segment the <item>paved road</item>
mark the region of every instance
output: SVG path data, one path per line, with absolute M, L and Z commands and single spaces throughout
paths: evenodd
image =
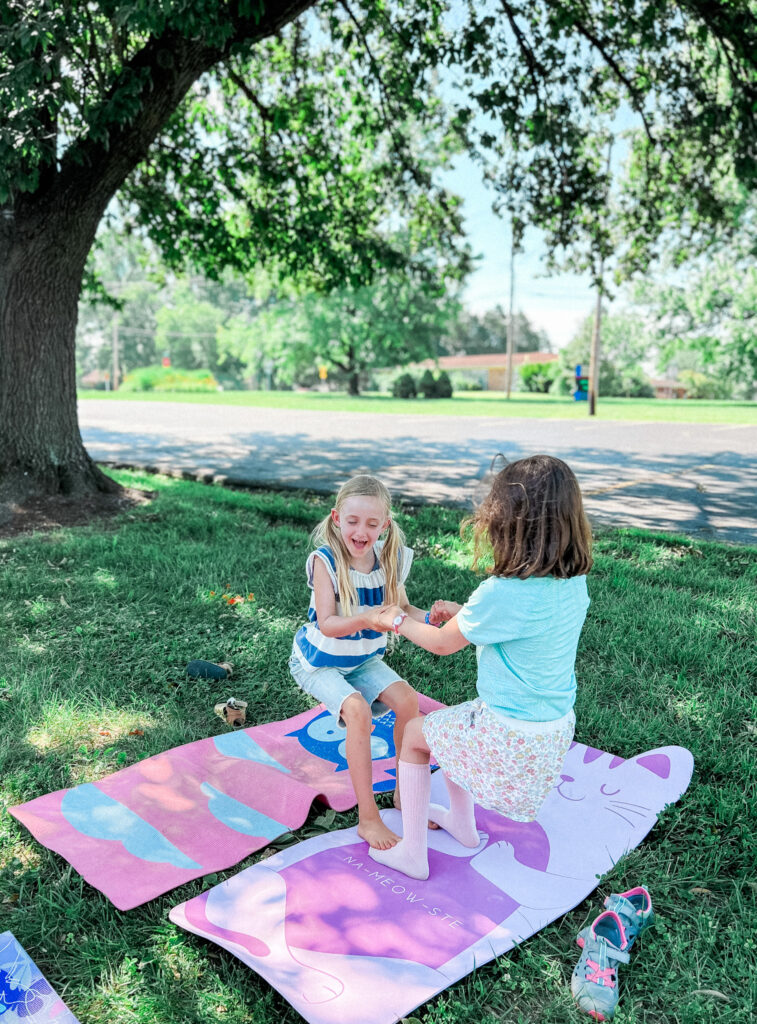
M 589 513 L 594 522 L 630 525 L 737 543 L 757 544 L 757 425 L 734 426 L 559 420 L 536 420 L 300 411 L 168 403 L 87 400 L 79 404 L 80 424 L 86 446 L 96 461 L 156 466 L 273 485 L 298 486 L 331 493 L 354 471 L 378 473 L 395 494 L 415 502 L 426 501 L 469 505 L 481 490 L 480 482 L 494 454 L 502 452 L 510 459 L 545 451 L 563 458 L 574 468 L 583 489 Z

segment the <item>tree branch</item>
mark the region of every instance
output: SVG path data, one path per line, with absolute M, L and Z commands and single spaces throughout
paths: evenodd
M 159 36 L 153 36 L 124 64 L 119 78 L 103 96 L 99 105 L 103 129 L 108 132 L 105 140 L 85 137 L 73 144 L 61 161 L 61 172 L 55 185 L 44 198 L 51 205 L 58 202 L 63 193 L 81 202 L 86 196 L 86 206 L 103 208 L 126 178 L 146 155 L 151 145 L 195 81 L 242 43 L 252 44 L 273 34 L 313 4 L 314 0 L 264 0 L 264 10 L 260 17 L 239 15 L 237 2 L 228 5 L 229 17 L 233 30 L 222 46 L 208 46 L 201 37 L 189 38 L 169 27 Z M 106 113 L 124 80 L 133 76 L 142 80 L 139 112 L 129 122 L 111 123 Z M 89 123 L 98 122 L 96 113 Z
M 343 9 L 354 26 L 367 54 L 374 74 L 379 87 L 379 101 L 384 121 L 387 126 L 394 145 L 395 151 L 403 168 L 410 176 L 417 186 L 427 188 L 432 184 L 429 176 L 421 174 L 417 166 L 407 159 L 405 150 L 394 129 L 394 119 L 386 106 L 390 102 L 381 72 L 381 65 L 374 55 L 362 27 L 353 13 L 347 0 L 338 0 L 339 4 Z M 440 206 L 448 217 L 453 217 L 452 212 L 444 194 L 440 192 L 437 197 Z
M 648 139 L 654 147 L 657 143 L 643 109 L 643 96 L 620 66 L 616 59 L 608 51 L 602 40 L 578 19 L 574 18 L 571 22 L 577 30 L 597 50 L 618 79 L 627 89 L 633 101 L 634 108 L 641 119 Z
M 255 107 L 265 121 L 271 123 L 273 118 L 269 108 L 260 101 L 241 76 L 231 66 L 227 65 L 227 73 L 232 82 L 236 85 L 243 94 Z
M 504 0 L 500 0 L 500 4 L 520 47 L 521 51 L 524 55 L 536 96 L 538 101 L 541 91 L 541 83 L 536 73 L 537 68 L 541 69 L 530 45 L 519 25 L 517 23 L 508 4 Z

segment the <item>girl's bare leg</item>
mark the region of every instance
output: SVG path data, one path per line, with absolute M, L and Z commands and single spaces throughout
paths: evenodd
M 372 724 L 370 707 L 362 696 L 357 693 L 346 698 L 341 707 L 341 714 L 346 726 L 346 757 L 358 807 L 358 834 L 372 849 L 381 850 L 389 849 L 398 842 L 399 837 L 386 826 L 380 816 L 373 792 L 372 765 L 370 739 Z
M 401 751 L 401 760 L 417 764 L 429 764 L 431 752 L 422 730 L 423 716 L 419 715 L 410 722 L 406 728 Z

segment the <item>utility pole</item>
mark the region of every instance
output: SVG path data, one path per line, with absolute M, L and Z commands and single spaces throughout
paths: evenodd
M 514 268 L 515 238 L 513 229 L 511 244 L 509 310 L 507 328 L 507 350 L 506 373 L 506 398 L 509 400 L 511 396 L 513 353 L 514 323 Z
M 112 328 L 112 377 L 111 386 L 114 391 L 118 388 L 120 381 L 119 350 L 118 318 L 114 316 Z
M 589 407 L 588 412 L 590 416 L 595 415 L 598 394 L 601 329 L 601 307 L 603 290 L 601 282 L 597 291 L 591 346 L 588 403 Z M 602 279 L 604 265 L 603 258 L 600 263 L 600 283 Z
M 604 289 L 604 254 L 600 259 L 598 284 L 591 346 L 588 403 L 589 407 L 588 412 L 589 416 L 596 416 L 596 410 L 599 386 L 599 374 L 601 331 L 601 308 Z M 612 140 L 611 138 L 608 145 L 606 173 L 608 177 L 608 200 L 609 198 L 609 175 L 611 162 Z

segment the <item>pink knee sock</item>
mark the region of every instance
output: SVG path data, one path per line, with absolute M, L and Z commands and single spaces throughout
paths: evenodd
M 449 810 L 437 804 L 430 804 L 428 818 L 437 824 L 465 847 L 474 848 L 479 845 L 480 840 L 475 821 L 474 801 L 472 795 L 466 790 L 452 781 L 446 774 L 442 772 L 449 795 L 450 803 Z
M 402 802 L 403 839 L 393 847 L 387 850 L 369 849 L 371 859 L 420 880 L 428 878 L 427 831 L 428 811 L 430 795 L 430 772 L 428 764 L 417 764 L 400 760 L 398 764 L 398 779 Z

